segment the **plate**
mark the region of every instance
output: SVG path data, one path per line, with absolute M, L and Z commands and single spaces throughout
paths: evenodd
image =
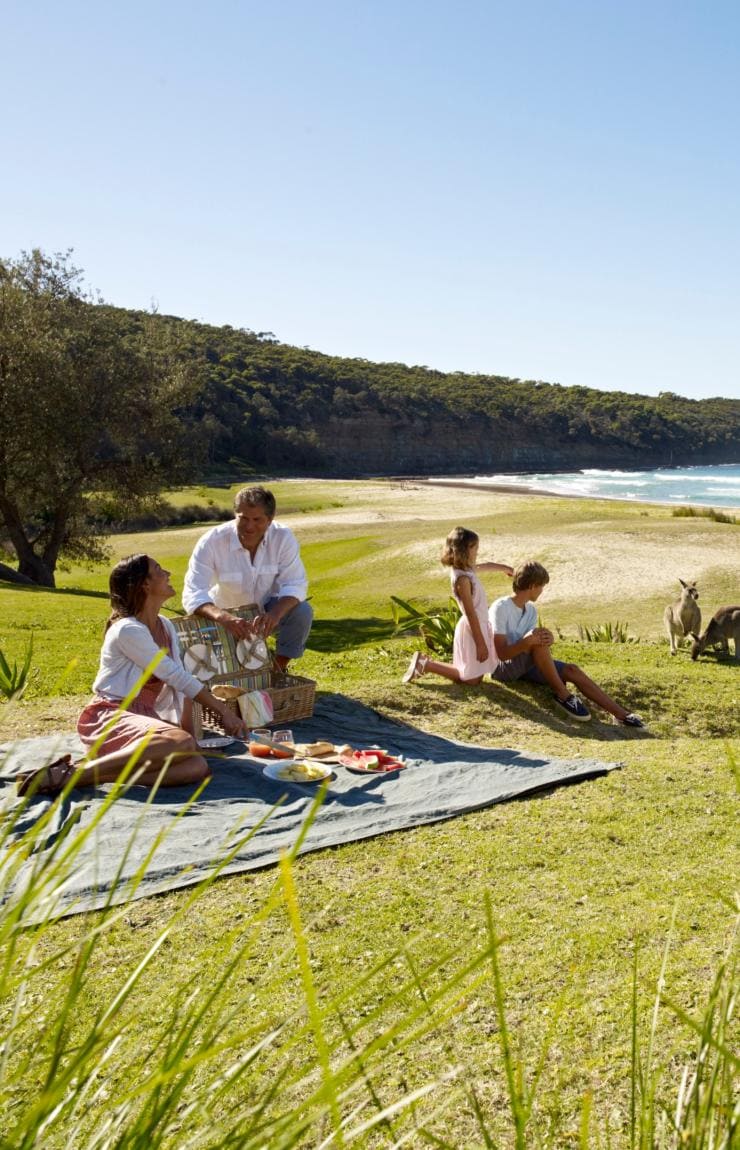
M 183 663 L 188 672 L 201 681 L 205 682 L 211 679 L 218 669 L 216 665 L 210 648 L 205 643 L 197 643 L 192 645 L 184 652 Z
M 226 747 L 236 741 L 235 739 L 227 736 L 210 736 L 197 740 L 199 749 L 213 749 Z
M 406 768 L 406 763 L 399 761 L 395 761 L 393 765 L 388 765 L 377 767 L 366 767 L 355 764 L 351 765 L 343 764 L 349 772 L 363 775 L 374 776 L 382 776 L 397 773 Z
M 369 750 L 365 751 L 356 751 L 351 754 L 339 755 L 339 763 L 351 772 L 360 774 L 373 775 L 385 775 L 405 769 L 406 765 L 404 761 L 381 750 Z M 366 760 L 372 756 L 378 758 L 379 762 L 377 766 L 366 766 Z
M 291 782 L 300 785 L 312 785 L 320 782 L 329 777 L 332 773 L 331 768 L 322 763 L 312 760 L 312 764 L 321 769 L 322 773 L 313 779 L 298 780 L 284 779 L 278 772 L 284 770 L 294 762 L 302 760 L 297 760 L 285 761 L 265 765 L 263 769 L 263 774 L 274 781 L 281 783 L 287 783 Z
M 244 670 L 256 670 L 265 666 L 269 661 L 269 654 L 267 646 L 263 638 L 240 639 L 236 645 L 236 657 Z

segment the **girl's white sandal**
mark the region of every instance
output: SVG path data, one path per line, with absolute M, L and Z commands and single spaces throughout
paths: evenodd
M 402 682 L 407 683 L 412 682 L 420 677 L 425 673 L 428 659 L 425 655 L 417 651 L 413 655 L 408 668 L 403 677 Z

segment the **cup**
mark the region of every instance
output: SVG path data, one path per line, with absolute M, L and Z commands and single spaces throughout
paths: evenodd
M 253 736 L 257 739 L 272 739 L 273 735 L 269 728 L 254 728 L 251 732 L 248 747 L 249 753 L 256 757 L 271 757 L 271 748 L 260 742 L 254 741 Z
M 286 750 L 278 750 L 276 746 L 272 752 L 274 756 L 281 758 L 292 758 L 294 753 L 293 744 L 293 732 L 289 729 L 282 729 L 272 732 L 272 740 L 274 744 L 285 744 Z

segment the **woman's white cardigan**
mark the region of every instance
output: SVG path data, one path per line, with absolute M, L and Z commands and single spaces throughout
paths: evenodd
M 134 617 L 125 617 L 115 621 L 109 628 L 105 636 L 101 653 L 99 670 L 93 685 L 93 690 L 97 696 L 117 702 L 126 697 L 140 682 L 144 670 L 161 651 L 147 626 Z M 193 699 L 204 685 L 184 668 L 180 654 L 177 633 L 170 620 L 160 615 L 159 617 L 169 635 L 172 657 L 166 652 L 151 674 L 166 684 L 158 697 L 156 707 L 157 713 L 167 721 L 179 723 L 182 712 L 182 694 Z

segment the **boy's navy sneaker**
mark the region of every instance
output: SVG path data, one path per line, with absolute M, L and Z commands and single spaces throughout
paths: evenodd
M 578 697 L 571 693 L 567 698 L 563 699 L 553 696 L 556 703 L 572 718 L 578 721 L 584 722 L 591 720 L 591 714 Z

